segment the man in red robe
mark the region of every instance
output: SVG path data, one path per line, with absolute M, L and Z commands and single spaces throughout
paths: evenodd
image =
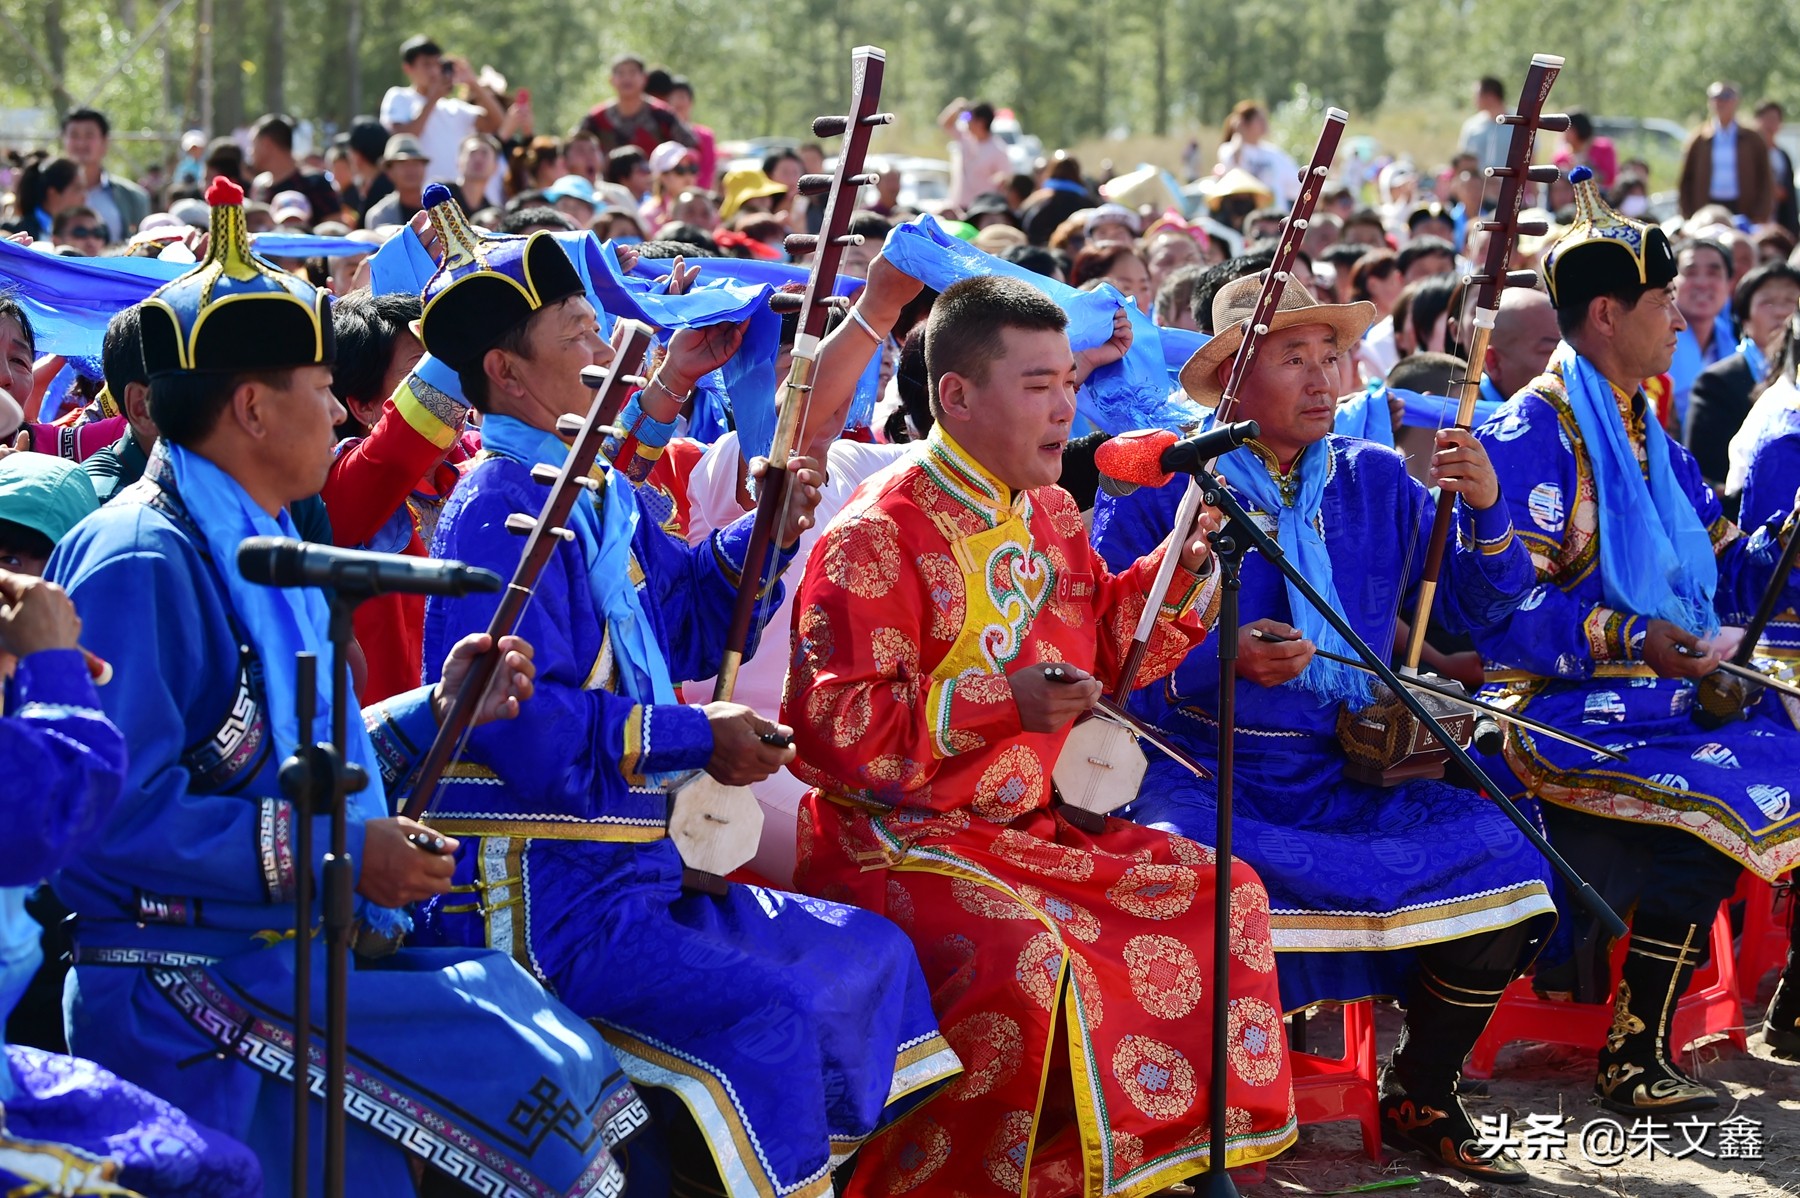
M 1163 551 L 1111 576 L 1090 546 L 1076 502 L 1056 485 L 1074 409 L 1074 366 L 1061 309 L 1025 283 L 985 276 L 953 284 L 935 303 L 926 332 L 926 356 L 936 428 L 915 457 L 869 482 L 819 538 L 801 584 L 783 720 L 796 730 L 799 773 L 814 785 L 800 816 L 798 888 L 884 913 L 907 931 L 920 953 L 941 1025 L 967 1068 L 962 1080 L 866 1148 L 848 1192 L 867 1196 L 907 1191 L 1043 1198 L 1148 1194 L 1205 1168 L 1209 1157 L 1208 1089 L 1228 1084 L 1227 1163 L 1233 1167 L 1274 1157 L 1296 1136 L 1264 887 L 1248 867 L 1234 863 L 1231 977 L 1210 976 L 1214 886 L 1213 853 L 1193 842 L 1114 819 L 1092 836 L 1072 826 L 1052 803 L 1051 772 L 1072 722 L 1117 678 Z M 1139 680 L 1164 676 L 1203 635 L 1216 609 L 1205 512 L 1180 542 L 1181 557 Z M 1215 983 L 1230 988 L 1230 1078 L 1208 1078 L 1212 1039 L 1208 1001 Z

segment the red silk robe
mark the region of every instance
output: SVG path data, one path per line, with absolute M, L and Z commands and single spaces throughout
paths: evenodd
M 1210 848 L 1116 819 L 1097 837 L 1080 832 L 1051 807 L 1050 774 L 1066 734 L 1024 732 L 1006 675 L 1039 662 L 1069 662 L 1110 682 L 1118 675 L 1161 551 L 1113 577 L 1090 547 L 1076 502 L 1056 486 L 1014 495 L 938 429 L 914 460 L 865 487 L 820 537 L 800 585 L 784 718 L 796 731 L 801 776 L 814 785 L 800 816 L 797 883 L 801 890 L 882 912 L 908 932 L 920 954 L 942 1028 L 965 1064 L 965 1077 L 865 1149 L 850 1194 L 1133 1195 L 1148 1194 L 1207 1166 L 1213 872 Z M 1234 1167 L 1277 1155 L 1296 1137 L 1290 1078 L 1284 1051 L 1266 893 L 1250 867 L 1234 862 L 1228 1163 Z M 1211 623 L 1214 588 L 1178 570 L 1139 681 L 1167 674 Z

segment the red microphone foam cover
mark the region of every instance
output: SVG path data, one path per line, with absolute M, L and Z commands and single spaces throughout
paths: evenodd
M 1100 473 L 1112 479 L 1140 486 L 1159 487 L 1168 483 L 1173 476 L 1163 471 L 1160 464 L 1162 455 L 1179 440 L 1175 433 L 1165 430 L 1139 430 L 1118 435 L 1099 446 L 1095 453 L 1095 466 Z

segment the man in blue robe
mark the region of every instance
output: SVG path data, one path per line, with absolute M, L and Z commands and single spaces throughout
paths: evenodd
M 595 497 L 582 499 L 518 626 L 537 648 L 537 696 L 514 725 L 477 731 L 434 802 L 432 825 L 463 838 L 452 894 L 426 905 L 426 927 L 445 942 L 504 949 L 601 1030 L 631 1078 L 651 1097 L 680 1193 L 723 1190 L 734 1198 L 828 1195 L 832 1170 L 866 1138 L 924 1099 L 962 1068 L 935 1026 L 925 980 L 907 938 L 887 920 L 845 905 L 737 884 L 719 895 L 683 890 L 683 862 L 668 834 L 669 782 L 699 770 L 733 786 L 759 781 L 793 758 L 782 728 L 738 703 L 681 706 L 671 682 L 716 674 L 749 541 L 750 516 L 691 547 L 637 512 L 634 487 L 622 469 L 599 469 Z M 422 336 L 428 352 L 456 367 L 465 395 L 482 414 L 484 453 L 454 492 L 439 521 L 432 552 L 509 574 L 521 552 L 506 517 L 541 510 L 546 488 L 531 477 L 532 465 L 563 463 L 569 447 L 552 431 L 559 415 L 585 413 L 592 399 L 579 371 L 610 358 L 573 267 L 549 234 L 506 239 L 475 234 L 450 198 L 427 191 L 445 262 L 426 288 Z M 607 447 L 608 460 L 625 463 L 666 443 L 679 400 L 654 379 L 614 419 L 627 435 Z M 424 659 L 432 662 L 457 637 L 489 625 L 495 595 L 428 601 Z M 797 501 L 777 537 L 785 566 L 818 498 L 816 468 L 796 458 Z
M 214 214 L 207 260 L 145 300 L 140 319 L 152 414 L 162 436 L 143 476 L 57 546 L 49 572 L 73 597 L 91 647 L 116 666 L 100 702 L 130 750 L 124 789 L 94 843 L 65 866 L 55 890 L 79 918 L 66 1005 L 70 1046 L 248 1144 L 260 1160 L 268 1195 L 289 1194 L 293 1106 L 294 884 L 318 863 L 295 859 L 296 816 L 276 779 L 280 760 L 298 741 L 294 654 L 330 655 L 325 599 L 315 590 L 255 587 L 237 570 L 236 547 L 246 535 L 293 535 L 285 505 L 323 484 L 342 408 L 330 392 L 333 347 L 326 295 L 249 252 L 238 187 L 221 178 L 208 193 Z M 357 1192 L 399 1195 L 460 1184 L 488 1194 L 618 1195 L 625 1179 L 609 1149 L 648 1118 L 602 1041 L 501 953 L 405 949 L 363 963 L 348 976 L 347 1172 Z M 388 947 L 408 925 L 402 907 L 446 890 L 452 865 L 426 828 L 390 816 L 384 788 L 399 782 L 485 641 L 473 637 L 455 647 L 442 685 L 399 695 L 351 722 L 347 757 L 367 770 L 369 785 L 350 798 L 347 844 L 354 863 L 359 946 Z M 530 646 L 514 639 L 479 717 L 511 716 L 531 689 Z M 325 1013 L 323 947 L 310 927 L 314 1020 Z M 321 686 L 313 728 L 330 728 L 330 687 Z M 315 1035 L 309 1075 L 320 1093 L 322 1047 Z M 316 815 L 314 844 L 327 844 L 329 817 Z M 321 1188 L 315 1132 L 311 1189 Z
M 1587 169 L 1574 170 L 1578 221 L 1546 254 L 1541 268 L 1564 338 L 1545 373 L 1516 395 L 1477 434 L 1493 458 L 1508 505 L 1536 569 L 1537 586 L 1510 616 L 1474 636 L 1488 668 L 1489 696 L 1537 719 L 1629 752 L 1630 764 L 1596 763 L 1590 754 L 1511 726 L 1496 771 L 1509 768 L 1521 789 L 1539 798 L 1551 841 L 1618 912 L 1631 914 L 1631 940 L 1615 995 L 1614 1022 L 1600 1055 L 1595 1090 L 1604 1106 L 1624 1114 L 1663 1114 L 1716 1107 L 1719 1094 L 1680 1071 L 1669 1050 L 1676 1004 L 1707 951 L 1709 926 L 1745 867 L 1772 881 L 1800 860 L 1800 815 L 1791 792 L 1797 733 L 1768 694 L 1739 721 L 1708 730 L 1692 720 L 1696 681 L 1715 670 L 1730 646 L 1713 638 L 1721 624 L 1743 624 L 1772 577 L 1782 546 L 1784 517 L 1760 513 L 1748 534 L 1726 518 L 1689 452 L 1664 434 L 1640 384 L 1667 369 L 1685 319 L 1673 301 L 1677 259 L 1662 231 L 1627 220 L 1604 204 Z M 1599 1002 L 1609 989 L 1608 937 L 1589 912 L 1564 909 L 1573 931 L 1573 958 L 1538 971 L 1537 988 Z M 1800 591 L 1789 578 L 1782 606 L 1790 608 Z
M 1740 518 L 1753 526 L 1759 520 L 1787 520 L 1789 513 L 1800 508 L 1800 389 L 1796 385 L 1791 349 L 1780 374 L 1758 400 L 1742 434 L 1749 437 L 1743 453 L 1749 458 L 1741 491 Z M 1764 1039 L 1776 1056 L 1800 1060 L 1800 968 L 1796 968 L 1800 945 L 1792 945 L 1782 978 L 1764 1016 Z M 1800 679 L 1800 613 L 1790 606 L 1779 608 L 1762 636 L 1757 658 L 1764 659 L 1789 681 Z M 1778 701 L 1791 722 L 1800 730 L 1800 700 L 1790 696 L 1771 696 L 1763 702 Z M 1800 920 L 1789 903 L 1790 934 L 1800 938 Z M 1790 318 L 1790 339 L 1800 318 Z M 1738 450 L 1734 437 L 1733 456 Z
M 1457 1075 L 1505 987 L 1524 966 L 1553 909 L 1540 857 L 1501 813 L 1476 794 L 1443 781 L 1415 780 L 1388 789 L 1347 778 L 1337 728 L 1342 708 L 1361 709 L 1374 697 L 1367 676 L 1314 655 L 1315 645 L 1346 655 L 1352 651 L 1262 556 L 1251 553 L 1242 566 L 1243 634 L 1238 665 L 1234 848 L 1267 883 L 1283 1004 L 1287 1010 L 1378 995 L 1405 998 L 1407 1029 L 1383 1079 L 1383 1137 L 1471 1175 L 1502 1183 L 1526 1178 L 1517 1160 L 1484 1153 L 1456 1094 Z M 1435 505 L 1395 452 L 1374 442 L 1333 434 L 1337 356 L 1359 338 L 1374 315 L 1370 304 L 1320 305 L 1290 282 L 1229 418 L 1258 420 L 1261 438 L 1220 458 L 1217 467 L 1240 502 L 1370 645 L 1393 645 L 1396 616 L 1414 597 Z M 1466 431 L 1438 432 L 1431 481 L 1461 496 L 1455 545 L 1447 553 L 1440 615 L 1452 629 L 1466 630 L 1502 617 L 1525 595 L 1531 576 L 1485 455 Z M 1218 654 L 1216 636 L 1194 649 L 1163 685 L 1138 691 L 1132 704 L 1191 754 L 1210 764 L 1217 760 Z M 1133 819 L 1211 844 L 1216 830 L 1216 783 L 1156 757 L 1129 812 Z M 1114 570 L 1148 552 L 1168 534 L 1185 480 L 1100 503 L 1094 541 Z M 1182 385 L 1199 401 L 1217 403 L 1262 281 L 1254 276 L 1231 282 L 1214 297 L 1214 327 L 1223 331 L 1183 368 Z

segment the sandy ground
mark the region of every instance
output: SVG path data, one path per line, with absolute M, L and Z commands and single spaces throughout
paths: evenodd
M 1762 1123 L 1762 1160 L 1708 1160 L 1694 1153 L 1680 1160 L 1666 1155 L 1628 1157 L 1615 1167 L 1599 1168 L 1585 1160 L 1577 1139 L 1584 1123 L 1607 1114 L 1591 1100 L 1594 1055 L 1540 1045 L 1516 1044 L 1501 1052 L 1493 1078 L 1485 1084 L 1488 1093 L 1466 1099 L 1473 1117 L 1510 1113 L 1516 1127 L 1527 1114 L 1566 1114 L 1571 1133 L 1564 1162 L 1528 1162 L 1534 1181 L 1520 1186 L 1486 1186 L 1453 1173 L 1427 1168 L 1424 1158 L 1412 1153 L 1374 1164 L 1363 1157 L 1357 1125 L 1347 1122 L 1302 1128 L 1298 1145 L 1270 1164 L 1262 1182 L 1240 1182 L 1243 1198 L 1269 1198 L 1336 1193 L 1377 1182 L 1417 1177 L 1417 1186 L 1370 1191 L 1382 1195 L 1550 1195 L 1565 1198 L 1763 1198 L 1800 1195 L 1800 1067 L 1771 1057 L 1758 1032 L 1751 1030 L 1748 1053 L 1722 1039 L 1697 1046 L 1682 1063 L 1696 1075 L 1729 1091 L 1728 1103 L 1698 1117 L 1717 1121 L 1737 1114 Z M 1399 1016 L 1391 1005 L 1378 1013 L 1379 1050 L 1384 1060 L 1398 1036 Z M 1757 1029 L 1775 981 L 1773 972 L 1763 979 L 1756 1003 L 1746 1005 L 1746 1019 Z M 1670 1148 L 1683 1148 L 1682 1132 L 1672 1133 Z M 1716 1132 L 1704 1142 L 1708 1149 L 1717 1148 Z

